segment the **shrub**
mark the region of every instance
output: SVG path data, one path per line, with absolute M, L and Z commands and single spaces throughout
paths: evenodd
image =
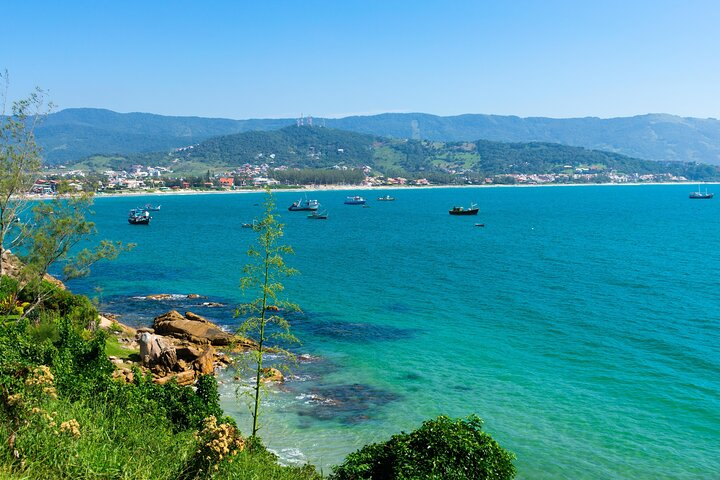
M 394 436 L 386 442 L 369 445 L 347 456 L 343 464 L 334 468 L 332 478 L 336 480 L 427 479 L 449 480 L 472 479 L 478 480 L 485 479 L 505 480 L 514 478 L 516 471 L 512 461 L 515 456 L 505 450 L 488 434 L 482 431 L 482 421 L 476 416 L 472 415 L 465 419 L 453 419 L 443 416 L 424 422 L 420 428 L 409 434 L 403 433 Z
M 91 334 L 89 340 L 85 338 L 87 331 L 79 330 L 67 319 L 60 319 L 58 323 L 59 333 L 59 340 L 56 345 L 57 354 L 53 360 L 53 369 L 56 376 L 58 389 L 62 394 L 70 399 L 91 398 L 101 391 L 105 390 L 111 381 L 111 374 L 114 369 L 105 352 L 106 340 L 106 334 L 101 329 Z
M 148 401 L 153 402 L 158 410 L 163 412 L 171 422 L 176 432 L 192 429 L 200 429 L 204 419 L 213 416 L 225 422 L 235 423 L 231 420 L 226 419 L 220 406 L 216 379 L 211 375 L 203 375 L 198 379 L 196 391 L 190 387 L 180 386 L 173 380 L 164 385 L 154 384 L 150 376 L 144 377 L 136 369 L 135 374 L 135 384 L 139 393 Z

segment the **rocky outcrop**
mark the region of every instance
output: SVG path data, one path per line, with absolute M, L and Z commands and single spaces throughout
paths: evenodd
M 233 335 L 224 331 L 219 327 L 206 319 L 191 312 L 186 312 L 185 317 L 173 309 L 165 314 L 155 317 L 153 326 L 155 333 L 184 340 L 200 345 L 226 346 L 232 344 L 237 338 Z
M 282 373 L 278 369 L 270 367 L 267 367 L 262 369 L 261 381 L 267 383 L 275 382 L 278 383 L 284 383 L 284 377 Z
M 178 363 L 177 355 L 175 347 L 168 343 L 163 337 L 147 332 L 138 333 L 137 340 L 140 350 L 140 356 L 142 364 L 152 370 L 156 370 L 173 371 Z
M 140 365 L 143 370 L 152 372 L 155 383 L 164 384 L 174 379 L 181 385 L 191 385 L 200 375 L 213 374 L 215 369 L 233 363 L 228 351 L 241 352 L 257 345 L 253 341 L 226 332 L 202 316 L 189 312 L 183 315 L 174 310 L 154 318 L 153 328 L 123 329 L 113 328 L 113 322 L 106 321 L 102 326 L 121 340 L 136 342 L 140 350 Z M 111 358 L 116 367 L 113 377 L 124 382 L 133 382 L 132 371 L 127 367 L 132 366 L 134 362 L 127 359 Z M 279 371 L 268 371 L 263 381 L 273 382 L 283 382 L 282 375 Z M 133 338 L 126 338 L 129 332 L 137 333 Z M 216 350 L 215 346 L 224 347 L 224 352 Z
M 215 350 L 211 345 L 195 360 L 193 366 L 198 375 L 209 374 L 213 374 L 214 372 Z
M 196 372 L 193 370 L 186 370 L 186 371 L 155 378 L 153 382 L 160 384 L 165 384 L 175 379 L 179 385 L 192 385 L 196 378 Z
M 183 294 L 172 294 L 163 293 L 159 294 L 153 294 L 143 297 L 148 300 L 167 300 L 183 298 L 190 299 L 205 299 L 208 297 L 201 295 L 192 293 L 187 295 Z

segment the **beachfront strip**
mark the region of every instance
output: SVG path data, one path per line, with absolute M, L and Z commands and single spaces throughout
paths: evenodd
M 59 184 L 63 183 L 75 191 L 93 191 L 99 193 L 187 190 L 232 190 L 266 186 L 275 187 L 316 187 L 320 185 L 331 185 L 326 183 L 294 184 L 283 184 L 274 178 L 278 173 L 288 171 L 288 166 L 272 167 L 267 164 L 254 165 L 246 164 L 233 170 L 220 173 L 208 173 L 203 176 L 175 176 L 169 167 L 134 165 L 128 170 L 107 170 L 101 173 L 90 173 L 80 170 L 67 170 L 62 166 L 47 171 L 31 188 L 31 194 L 51 195 L 57 192 Z M 453 175 L 453 184 L 434 183 L 425 178 L 410 178 L 385 176 L 365 165 L 361 170 L 365 179 L 351 186 L 377 187 L 447 185 L 522 185 L 579 184 L 673 183 L 688 182 L 687 177 L 668 174 L 627 174 L 610 171 L 568 167 L 563 173 L 537 174 L 525 174 L 511 173 L 478 178 L 472 177 L 462 170 L 446 172 Z M 347 166 L 333 166 L 338 170 L 348 170 Z M 333 185 L 350 185 L 345 183 Z

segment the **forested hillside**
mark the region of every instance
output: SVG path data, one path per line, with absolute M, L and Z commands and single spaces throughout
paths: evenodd
M 692 179 L 709 179 L 718 177 L 718 167 L 677 162 L 652 162 L 615 153 L 541 142 L 507 143 L 478 140 L 471 142 L 447 142 L 385 138 L 323 127 L 291 126 L 275 131 L 255 131 L 213 138 L 192 147 L 176 151 L 115 157 L 98 156 L 83 163 L 85 168 L 100 170 L 109 167 L 118 168 L 124 165 L 140 164 L 170 166 L 177 172 L 188 170 L 198 171 L 232 169 L 245 164 L 312 169 L 325 168 L 362 168 L 368 166 L 377 171 L 393 175 L 426 176 L 432 174 L 472 173 L 480 175 L 560 173 L 578 168 L 630 174 L 654 174 L 667 173 Z
M 675 161 L 720 164 L 720 120 L 688 118 L 662 114 L 651 114 L 632 117 L 603 119 L 594 117 L 561 119 L 473 114 L 444 117 L 420 113 L 397 113 L 329 119 L 315 118 L 313 124 L 377 136 L 442 141 L 470 141 L 478 139 L 506 142 L 548 142 L 620 153 L 633 157 L 658 161 Z M 239 120 L 193 117 L 176 117 L 139 113 L 123 114 L 101 109 L 67 109 L 50 115 L 37 131 L 38 140 L 45 150 L 46 161 L 52 163 L 76 161 L 93 154 L 127 154 L 188 146 L 213 137 L 251 131 L 276 130 L 296 123 L 295 119 L 259 119 Z

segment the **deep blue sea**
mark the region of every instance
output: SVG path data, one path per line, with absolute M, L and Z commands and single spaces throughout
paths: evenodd
M 287 240 L 297 253 L 285 260 L 302 274 L 287 280 L 286 297 L 299 304 L 304 313 L 290 318 L 304 356 L 282 388 L 271 389 L 264 409 L 262 437 L 286 462 L 308 461 L 325 470 L 362 445 L 416 428 L 424 420 L 440 414 L 463 416 L 474 413 L 485 419 L 485 429 L 517 456 L 518 479 L 674 478 L 720 479 L 720 200 L 689 200 L 690 185 L 508 188 L 413 189 L 390 191 L 396 202 L 375 201 L 387 191 L 311 192 L 330 213 L 327 221 L 309 221 L 304 212 L 288 212 L 286 207 L 301 196 L 296 193 L 275 193 Z M 243 300 L 238 285 L 253 232 L 240 226 L 260 214 L 263 194 L 97 198 L 95 208 L 99 237 L 138 243 L 136 248 L 116 261 L 96 266 L 90 278 L 70 282 L 72 290 L 100 298 L 105 310 L 118 312 L 128 324 L 150 324 L 153 316 L 173 308 L 196 312 L 232 329 L 237 323 L 232 307 Z M 247 429 L 249 412 L 235 394 L 234 371 L 222 375 L 222 404 Z M 153 293 L 202 294 L 229 307 L 205 308 L 196 300 L 151 301 L 133 298 Z M 128 225 L 127 210 L 148 202 L 163 203 L 148 227 Z M 449 207 L 479 203 L 479 217 L 448 216 Z M 370 208 L 342 205 L 346 195 L 365 194 Z

